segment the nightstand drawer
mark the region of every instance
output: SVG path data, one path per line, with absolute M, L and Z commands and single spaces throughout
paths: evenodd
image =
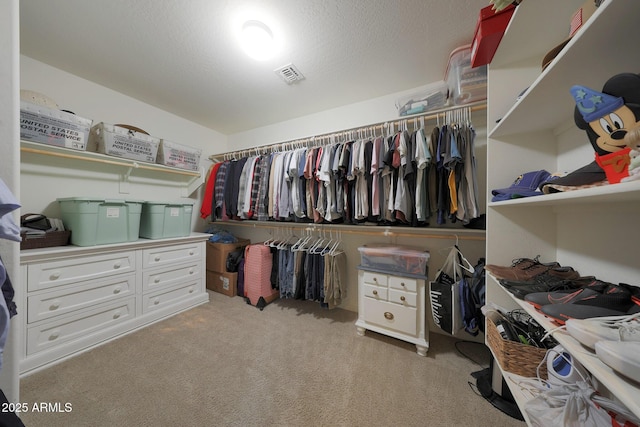
M 417 303 L 417 294 L 415 293 L 399 291 L 400 290 L 389 289 L 389 295 L 388 300 L 395 303 L 401 304 L 408 307 L 416 307 Z
M 376 299 L 386 301 L 388 297 L 388 288 L 384 287 L 377 286 L 366 284 L 364 286 L 364 295 L 367 297 Z
M 189 244 L 147 249 L 143 250 L 143 268 L 151 268 L 168 264 L 173 263 L 193 262 L 195 260 L 201 260 L 203 254 L 204 243 L 195 243 Z
M 382 286 L 387 286 L 388 280 L 388 276 L 384 274 L 376 273 L 375 272 L 363 271 L 363 282 L 366 283 Z
M 105 302 L 135 293 L 135 274 L 127 274 L 101 280 L 86 282 L 76 286 L 62 288 L 53 292 L 40 293 L 28 296 L 27 301 L 28 323 L 32 323 Z
M 381 301 L 377 301 L 370 298 L 365 298 L 364 304 L 366 316 L 366 322 L 379 325 L 389 329 L 396 330 L 408 335 L 416 336 L 417 332 L 417 316 L 415 308 L 401 306 L 397 304 Z
M 416 279 L 401 277 L 393 276 L 389 276 L 389 286 L 390 288 L 403 290 L 411 292 L 417 292 L 417 281 Z

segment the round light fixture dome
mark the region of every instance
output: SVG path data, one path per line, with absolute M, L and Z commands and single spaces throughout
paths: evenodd
M 274 55 L 276 46 L 274 39 L 273 33 L 269 27 L 261 21 L 253 20 L 249 20 L 243 24 L 241 37 L 243 48 L 249 56 L 257 60 L 266 60 Z

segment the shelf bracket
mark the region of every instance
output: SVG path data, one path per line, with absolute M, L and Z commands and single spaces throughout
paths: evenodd
M 129 194 L 130 192 L 130 180 L 129 180 L 131 173 L 132 172 L 134 168 L 138 167 L 138 163 L 134 163 L 131 167 L 128 167 L 124 173 L 120 175 L 119 188 L 119 193 L 124 194 Z
M 182 197 L 188 197 L 204 184 L 205 180 L 205 171 L 203 167 L 200 167 L 199 175 L 190 180 L 182 189 Z

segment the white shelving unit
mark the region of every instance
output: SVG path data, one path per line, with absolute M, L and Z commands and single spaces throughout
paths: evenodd
M 593 161 L 594 154 L 586 133 L 577 128 L 573 121 L 574 102 L 569 92 L 571 85 L 578 84 L 600 90 L 609 77 L 622 72 L 640 72 L 640 57 L 637 53 L 637 42 L 640 32 L 637 19 L 640 15 L 640 3 L 627 0 L 605 0 L 593 15 L 545 70 L 541 69 L 542 59 L 547 52 L 566 39 L 572 14 L 583 4 L 585 0 L 537 0 L 524 2 L 518 6 L 489 69 L 488 82 L 488 107 L 487 186 L 490 198 L 490 189 L 507 187 L 519 175 L 532 170 L 572 171 Z M 487 264 L 509 265 L 514 258 L 540 256 L 543 262 L 554 260 L 573 267 L 583 275 L 593 275 L 608 282 L 640 285 L 640 265 L 634 245 L 640 235 L 636 222 L 640 211 L 640 181 L 517 200 L 487 203 Z M 640 416 L 640 387 L 615 373 L 590 352 L 563 331 L 553 335 L 578 360 L 589 370 L 599 387 Z M 509 309 L 523 307 L 547 330 L 556 326 L 527 304 L 515 299 L 491 277 L 487 278 L 487 299 Z M 528 398 L 521 393 L 512 375 L 505 371 L 504 375 L 521 409 Z

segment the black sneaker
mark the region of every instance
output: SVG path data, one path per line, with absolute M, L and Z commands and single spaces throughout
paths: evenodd
M 628 310 L 624 311 L 594 306 L 575 304 L 549 304 L 541 307 L 541 312 L 560 325 L 564 325 L 567 319 L 583 319 L 600 317 L 621 316 L 640 312 L 640 305 L 634 303 Z
M 557 276 L 544 274 L 536 277 L 532 281 L 524 282 L 517 282 L 499 281 L 503 286 L 518 299 L 523 299 L 528 294 L 544 292 L 549 292 L 568 291 L 577 289 L 587 284 L 592 282 L 595 278 L 591 276 L 587 276 L 574 279 L 564 279 Z
M 612 286 L 617 286 L 610 283 L 601 281 L 594 278 L 590 280 L 586 277 L 572 283 L 576 284 L 581 283 L 579 288 L 571 287 L 567 289 L 545 292 L 535 292 L 525 295 L 524 300 L 535 306 L 535 308 L 539 308 L 544 305 L 570 303 L 591 297 L 604 292 Z

